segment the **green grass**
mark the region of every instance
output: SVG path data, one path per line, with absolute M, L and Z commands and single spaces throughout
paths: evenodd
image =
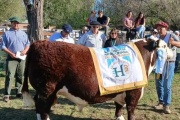
M 136 120 L 180 120 L 180 74 L 175 74 L 175 75 L 172 88 L 173 88 L 172 100 L 171 111 L 172 109 L 172 114 L 163 114 L 163 112 L 162 111 L 158 111 L 153 108 L 153 106 L 157 104 L 157 96 L 155 88 L 154 74 L 151 74 L 149 78 L 149 82 L 147 87 L 145 87 L 145 92 L 143 97 L 139 102 L 137 108 L 135 112 L 136 118 Z M 52 111 L 50 115 L 51 120 L 103 120 L 107 120 L 114 119 L 114 115 L 115 107 L 112 101 L 110 101 L 105 103 L 88 106 L 84 108 L 82 112 L 78 112 L 77 107 L 71 102 L 65 98 L 61 96 L 58 100 L 58 104 L 52 107 Z M 23 108 L 22 101 L 22 99 L 19 99 L 15 98 L 15 92 L 16 91 L 12 90 L 12 99 L 10 103 L 6 103 L 2 101 L 4 89 L 4 79 L 2 76 L 0 79 L 0 120 L 35 120 L 36 118 L 36 114 L 34 109 L 27 109 Z M 125 110 L 124 108 L 123 113 L 124 117 L 127 118 L 126 108 Z M 34 93 L 33 89 L 31 92 Z

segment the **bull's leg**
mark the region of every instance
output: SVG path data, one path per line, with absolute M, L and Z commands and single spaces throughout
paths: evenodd
M 57 94 L 52 94 L 54 95 L 51 95 L 46 98 L 42 97 L 43 96 L 36 95 L 34 99 L 35 99 L 35 103 L 37 116 L 37 120 L 50 120 L 49 117 L 50 109 L 53 104 L 55 99 L 57 98 L 56 95 Z
M 125 120 L 123 116 L 122 115 L 122 109 L 124 107 L 116 102 L 115 103 L 116 109 L 115 114 L 116 120 Z
M 126 99 L 125 97 L 127 111 L 128 115 L 128 120 L 135 120 L 135 118 L 134 111 L 138 103 L 138 101 L 141 95 L 141 89 L 136 89 L 134 90 L 126 91 Z

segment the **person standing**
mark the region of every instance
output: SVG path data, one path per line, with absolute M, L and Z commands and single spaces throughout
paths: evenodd
M 1 48 L 6 54 L 7 52 L 6 67 L 6 72 L 5 87 L 5 91 L 3 100 L 6 102 L 7 102 L 11 99 L 9 98 L 11 93 L 12 85 L 15 76 L 16 80 L 17 89 L 16 92 L 16 97 L 20 97 L 22 96 L 21 92 L 24 76 L 25 60 L 20 59 L 15 55 L 19 52 L 21 56 L 27 55 L 26 54 L 29 49 L 30 43 L 31 42 L 29 42 L 27 34 L 19 29 L 19 24 L 21 20 L 17 17 L 13 17 L 8 20 L 11 22 L 11 26 L 10 30 L 6 31 L 3 35 L 2 40 L 2 44 Z
M 180 58 L 180 48 L 177 48 L 176 53 L 177 51 L 176 57 L 175 66 L 175 70 L 174 70 L 176 74 L 178 71 L 179 64 Z M 180 39 L 180 32 L 179 31 L 175 31 L 175 36 L 176 34 L 178 38 L 179 37 Z
M 122 44 L 122 43 L 119 38 L 118 35 L 118 30 L 116 29 L 112 29 L 109 34 L 109 38 L 110 39 L 106 40 L 104 47 L 104 48 L 111 47 L 121 44 Z
M 102 48 L 103 47 L 106 40 L 106 37 L 104 33 L 103 35 L 103 33 L 99 31 L 100 23 L 96 21 L 93 21 L 89 24 L 91 25 L 91 29 L 87 32 L 79 39 L 78 44 L 85 46 L 90 47 Z
M 49 40 L 51 41 L 49 42 L 58 41 L 65 42 L 74 44 L 75 43 L 74 39 L 69 36 L 69 35 L 72 31 L 72 28 L 70 24 L 64 24 L 62 27 L 62 31 L 60 32 L 56 32 L 50 36 Z
M 168 45 L 173 51 L 173 57 L 171 59 L 167 59 L 164 65 L 163 71 L 160 77 L 156 77 L 156 89 L 158 97 L 158 105 L 155 106 L 155 109 L 161 109 L 165 112 L 163 113 L 170 114 L 171 112 L 170 107 L 171 103 L 172 89 L 172 85 L 174 74 L 175 63 L 176 57 L 176 48 L 174 47 L 180 47 L 180 42 L 176 42 L 178 41 L 178 38 L 176 37 L 171 33 L 167 32 L 169 25 L 167 23 L 163 22 L 160 22 L 156 24 L 155 27 L 158 31 L 159 35 L 158 37 L 166 42 Z
M 144 38 L 145 26 L 145 18 L 143 13 L 141 11 L 138 16 L 135 20 L 135 24 L 136 32 L 139 38 Z
M 101 25 L 101 26 L 105 31 L 106 37 L 108 35 L 109 25 L 108 27 L 110 20 L 111 19 L 102 13 L 104 12 L 100 10 L 99 12 L 98 10 L 98 14 L 99 18 L 98 16 L 97 20 Z

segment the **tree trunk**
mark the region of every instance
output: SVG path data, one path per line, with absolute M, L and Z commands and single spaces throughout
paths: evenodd
M 28 36 L 30 41 L 33 42 L 37 40 L 42 40 L 44 39 L 43 28 L 44 30 L 43 25 L 43 6 L 44 0 L 23 0 L 26 8 L 28 22 L 29 24 L 27 31 Z

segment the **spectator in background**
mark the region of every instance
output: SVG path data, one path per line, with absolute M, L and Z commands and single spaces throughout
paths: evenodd
M 16 78 L 15 85 L 17 89 L 16 90 L 16 97 L 20 98 L 22 95 L 21 91 L 23 82 L 24 76 L 25 60 L 23 60 L 17 57 L 16 54 L 20 52 L 21 57 L 22 56 L 26 55 L 26 54 L 29 49 L 30 43 L 27 34 L 23 31 L 19 30 L 19 23 L 22 21 L 17 17 L 13 17 L 8 20 L 11 22 L 11 28 L 3 34 L 2 40 L 2 44 L 1 48 L 6 54 L 7 52 L 6 67 L 6 72 L 5 87 L 5 91 L 3 100 L 6 102 L 7 102 L 10 100 L 10 96 L 14 77 Z
M 55 41 L 60 41 L 74 44 L 75 43 L 74 39 L 69 36 L 69 35 L 72 31 L 72 29 L 71 25 L 67 24 L 64 24 L 62 27 L 62 31 L 60 32 L 56 32 L 50 36 L 49 40 L 52 42 Z
M 86 33 L 79 39 L 78 44 L 80 44 L 84 46 L 91 47 L 101 48 L 103 47 L 106 40 L 106 36 L 101 32 L 99 30 L 101 24 L 97 21 L 93 21 L 89 24 L 91 25 L 91 30 L 90 30 Z
M 108 36 L 108 32 L 109 26 L 108 25 L 110 21 L 110 18 L 103 14 L 103 11 L 99 10 L 101 11 L 98 11 L 98 14 L 99 18 L 98 16 L 97 20 L 101 25 L 102 29 L 106 30 L 105 31 L 106 36 Z
M 160 22 L 156 24 L 155 27 L 158 31 L 159 36 L 157 37 L 160 39 L 164 40 L 168 45 L 173 52 L 173 57 L 171 59 L 167 59 L 167 60 L 164 65 L 164 68 L 162 74 L 158 77 L 156 77 L 156 87 L 158 98 L 158 105 L 155 106 L 155 109 L 161 110 L 161 109 L 165 112 L 163 113 L 170 114 L 171 112 L 170 107 L 171 103 L 172 91 L 172 85 L 174 74 L 175 63 L 176 55 L 176 50 L 175 46 L 180 47 L 180 42 L 177 42 L 179 39 L 171 33 L 169 33 L 167 32 L 169 25 L 167 23 L 163 22 Z M 155 75 L 157 76 L 157 74 Z
M 84 27 L 80 30 L 79 35 L 79 39 L 87 32 L 88 32 L 89 29 L 87 28 L 89 27 L 83 26 Z
M 115 46 L 123 43 L 122 42 L 119 38 L 118 35 L 119 34 L 117 29 L 111 29 L 110 33 L 109 34 L 109 38 L 110 39 L 106 40 L 104 47 L 104 48 L 109 47 Z
M 139 38 L 144 38 L 145 26 L 145 18 L 143 13 L 141 11 L 138 16 L 135 20 L 135 24 L 136 32 Z
M 180 58 L 180 48 L 177 48 L 176 51 L 177 54 L 176 55 L 175 68 L 175 70 L 174 70 L 176 74 L 178 71 L 179 64 Z M 179 31 L 175 31 L 175 35 L 177 35 L 180 39 L 180 32 Z
M 132 30 L 133 32 L 134 24 L 132 17 L 132 11 L 128 11 L 128 13 L 127 13 L 125 18 L 123 20 L 124 29 L 126 32 L 126 40 L 134 39 L 133 38 L 133 37 L 131 33 Z
M 91 11 L 91 13 L 88 19 L 87 18 L 88 29 L 92 28 L 90 27 L 90 23 L 93 21 L 97 21 L 96 12 L 95 11 Z
M 153 29 L 153 31 L 152 29 L 150 34 L 145 36 L 145 38 L 150 38 L 152 36 L 157 37 L 158 33 L 157 29 Z

